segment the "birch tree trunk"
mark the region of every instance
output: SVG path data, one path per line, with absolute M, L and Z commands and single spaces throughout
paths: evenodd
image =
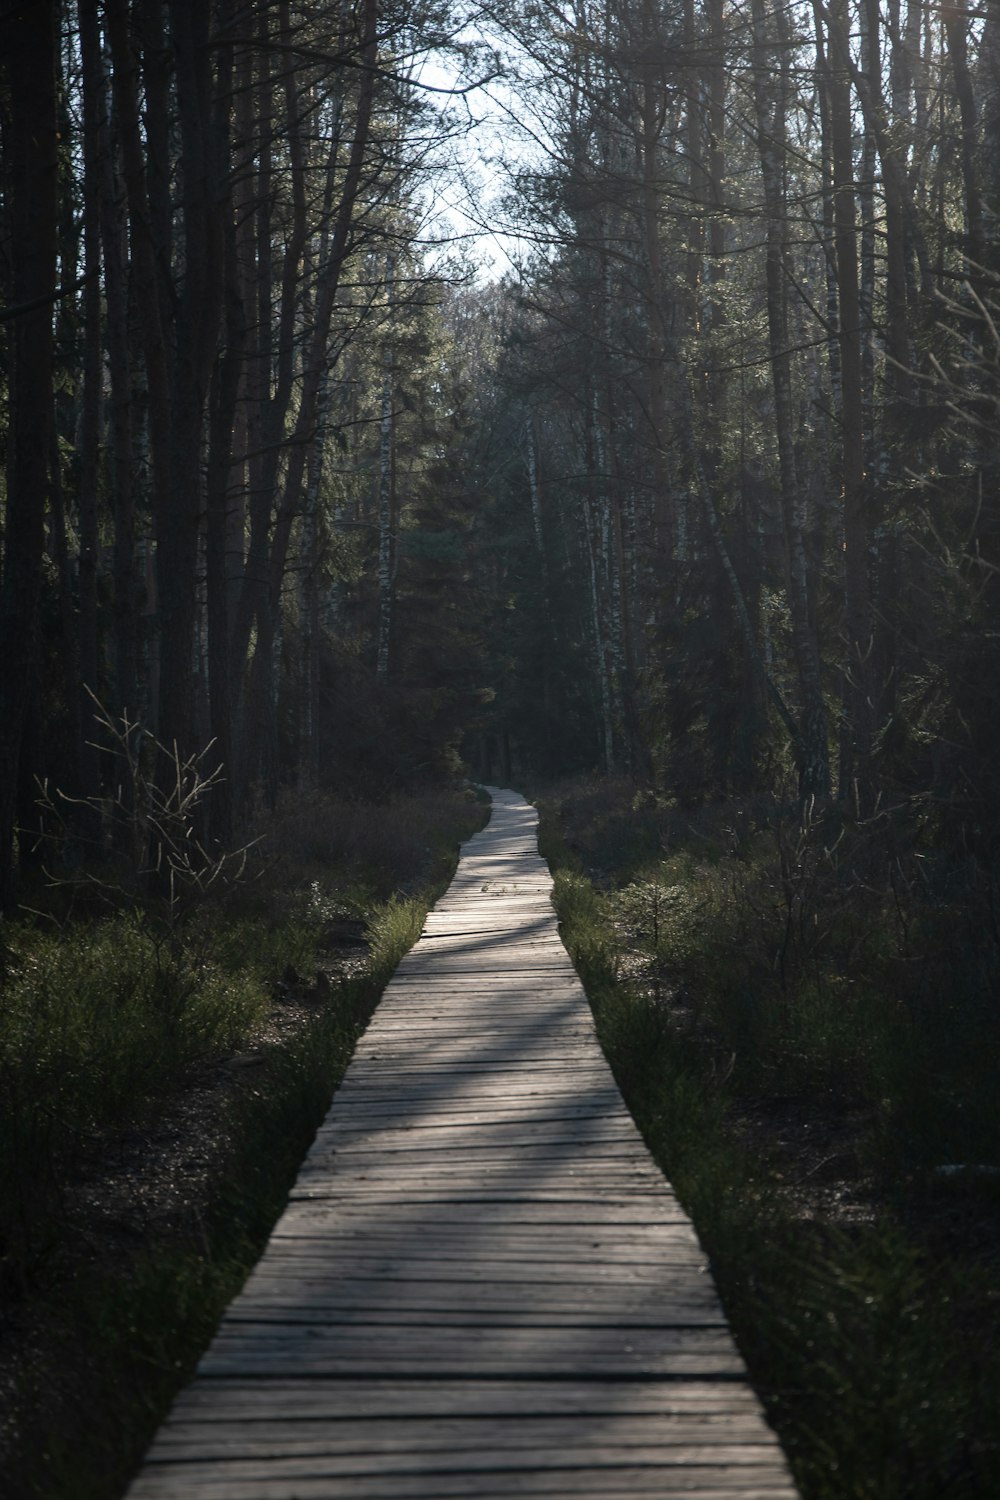
M 826 346 L 831 396 L 832 414 L 836 425 L 840 423 L 842 408 L 842 377 L 839 336 L 839 305 L 835 235 L 835 202 L 830 104 L 829 73 L 824 26 L 820 12 L 816 9 L 814 18 L 816 57 L 816 94 L 820 126 L 821 223 L 825 278 L 825 314 Z M 838 475 L 840 462 L 838 453 L 836 465 Z
M 393 615 L 395 544 L 395 471 L 394 366 L 395 279 L 396 253 L 390 248 L 385 260 L 386 330 L 382 354 L 377 512 L 378 538 L 377 582 L 378 602 L 376 677 L 383 684 L 389 676 Z
M 655 567 L 658 613 L 663 609 L 662 598 L 672 586 L 671 572 L 675 547 L 675 527 L 666 454 L 667 433 L 669 428 L 666 373 L 667 351 L 665 296 L 659 223 L 658 151 L 665 122 L 665 107 L 657 91 L 653 60 L 656 43 L 656 25 L 651 0 L 646 0 L 642 13 L 641 43 L 643 59 L 640 89 L 641 223 L 648 298 L 648 408 L 654 493 Z
M 608 673 L 607 654 L 603 628 L 599 574 L 594 537 L 595 522 L 589 497 L 585 502 L 582 527 L 588 572 L 590 615 L 599 703 L 600 740 L 605 773 L 610 776 L 615 773 L 614 730 L 611 691 Z
M 976 101 L 968 56 L 968 30 L 970 21 L 967 0 L 953 0 L 943 7 L 943 18 L 955 92 L 959 107 L 961 123 L 961 141 L 960 154 L 965 212 L 964 247 L 969 264 L 968 271 L 973 284 L 981 289 L 985 252 L 985 237 L 979 163 L 978 125 Z
M 979 60 L 981 83 L 981 106 L 983 150 L 982 154 L 984 231 L 987 235 L 987 250 L 988 268 L 995 273 L 1000 265 L 1000 0 L 989 0 L 983 29 Z
M 543 525 L 539 476 L 538 447 L 534 421 L 530 416 L 526 416 L 524 422 L 525 446 L 525 460 L 534 533 L 540 571 L 547 599 L 548 593 L 548 568 Z

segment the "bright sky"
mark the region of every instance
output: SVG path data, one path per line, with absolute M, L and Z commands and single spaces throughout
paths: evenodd
M 419 82 L 442 93 L 433 95 L 444 115 L 456 124 L 456 133 L 448 149 L 452 161 L 435 173 L 428 190 L 427 227 L 429 235 L 459 237 L 453 248 L 463 248 L 469 259 L 477 264 L 477 280 L 488 281 L 501 277 L 523 259 L 528 243 L 500 230 L 499 196 L 509 187 L 505 163 L 527 159 L 528 147 L 513 124 L 523 110 L 505 79 L 496 78 L 463 94 L 446 92 L 463 89 L 490 70 L 485 64 L 465 70 L 459 61 L 436 53 L 423 62 L 417 76 Z

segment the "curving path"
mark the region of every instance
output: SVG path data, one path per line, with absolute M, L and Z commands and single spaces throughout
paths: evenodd
M 598 1047 L 585 995 L 558 937 L 547 868 L 537 854 L 535 811 L 513 792 L 493 790 L 490 825 L 466 844 L 455 878 L 391 982 L 345 1076 L 263 1258 L 232 1304 L 191 1385 L 180 1395 L 129 1492 L 129 1500 L 439 1500 L 447 1498 L 696 1496 L 698 1500 L 795 1500 L 781 1450 L 750 1390 L 693 1229 L 643 1144 Z

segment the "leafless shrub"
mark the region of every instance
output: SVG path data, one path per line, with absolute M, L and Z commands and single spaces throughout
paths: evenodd
M 42 830 L 39 837 L 45 856 L 45 873 L 51 885 L 70 895 L 95 899 L 115 908 L 139 904 L 155 904 L 170 930 L 213 890 L 242 881 L 253 840 L 232 851 L 210 850 L 202 832 L 207 798 L 223 777 L 221 765 L 211 766 L 213 742 L 200 751 L 185 757 L 175 745 L 167 747 L 127 713 L 114 718 L 92 693 L 98 738 L 90 742 L 111 762 L 105 793 L 78 799 L 50 786 L 47 780 L 38 783 Z

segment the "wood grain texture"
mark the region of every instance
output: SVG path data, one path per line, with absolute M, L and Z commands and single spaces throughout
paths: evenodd
M 503 1497 L 696 1497 L 700 1500 L 795 1500 L 787 1466 L 746 1379 L 693 1228 L 636 1131 L 598 1046 L 586 998 L 557 935 L 549 873 L 537 853 L 535 812 L 512 792 L 495 791 L 489 826 L 465 845 L 454 880 L 388 987 L 305 1162 L 265 1254 L 226 1315 L 190 1386 L 179 1396 L 129 1491 L 130 1500 L 499 1500 Z

